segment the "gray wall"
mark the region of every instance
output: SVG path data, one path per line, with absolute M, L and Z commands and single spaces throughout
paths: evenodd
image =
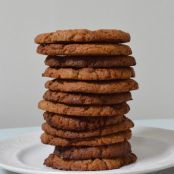
M 40 99 L 44 91 L 43 85 L 46 80 L 40 76 L 45 67 L 43 63 L 45 57 L 35 53 L 36 46 L 33 41 L 34 37 L 39 33 L 51 31 L 58 29 L 73 28 L 87 28 L 91 29 L 104 28 L 117 28 L 122 29 L 131 33 L 132 39 L 130 44 L 133 50 L 133 54 L 137 60 L 137 65 L 135 69 L 137 74 L 136 78 L 140 85 L 140 90 L 133 93 L 134 101 L 131 102 L 131 111 L 128 116 L 137 119 L 162 118 L 173 118 L 174 114 L 173 100 L 174 94 L 174 79 L 173 81 L 174 70 L 173 66 L 174 62 L 174 47 L 173 42 L 174 38 L 173 34 L 174 30 L 174 19 L 173 0 L 132 0 L 130 1 L 120 0 L 38 0 L 0 0 L 0 93 L 0 128 L 11 127 L 19 127 L 40 125 L 42 121 L 42 112 L 37 109 L 37 103 Z

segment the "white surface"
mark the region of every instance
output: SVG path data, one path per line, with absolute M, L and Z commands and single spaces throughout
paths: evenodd
M 124 174 L 137 174 L 150 172 L 159 170 L 174 166 L 174 131 L 157 128 L 143 127 L 138 127 L 134 129 L 132 143 L 133 150 L 138 157 L 138 161 L 136 163 L 123 167 L 120 169 L 105 171 L 89 171 L 84 174 Z M 45 158 L 53 151 L 53 147 L 46 145 L 44 145 L 39 142 L 39 138 L 40 132 L 34 133 L 16 137 L 15 139 L 1 140 L 0 145 L 0 166 L 5 169 L 16 172 L 26 174 L 41 174 L 39 173 L 46 174 L 65 174 L 69 173 L 74 174 L 81 174 L 85 172 L 76 172 L 77 171 L 72 172 L 56 170 L 51 169 L 46 167 L 42 164 Z
M 37 108 L 37 103 L 41 98 L 44 91 L 44 82 L 47 79 L 40 77 L 45 67 L 43 63 L 45 56 L 40 56 L 35 53 L 36 46 L 33 41 L 34 38 L 38 33 L 52 31 L 57 29 L 72 28 L 87 28 L 91 29 L 104 28 L 119 28 L 124 30 L 130 32 L 132 37 L 131 46 L 133 50 L 133 55 L 137 58 L 136 74 L 136 78 L 140 85 L 140 90 L 133 93 L 134 100 L 131 104 L 131 111 L 129 116 L 135 119 L 173 118 L 174 114 L 173 100 L 174 92 L 174 81 L 172 75 L 174 72 L 173 63 L 174 65 L 174 53 L 173 48 L 174 32 L 174 9 L 174 0 L 133 0 L 129 1 L 123 0 L 71 0 L 53 0 L 49 1 L 37 0 L 30 0 L 26 1 L 22 0 L 0 0 L 0 46 L 1 50 L 0 61 L 0 80 L 1 78 L 0 103 L 1 107 L 0 112 L 1 121 L 0 128 L 11 127 L 40 125 L 42 121 L 42 114 Z

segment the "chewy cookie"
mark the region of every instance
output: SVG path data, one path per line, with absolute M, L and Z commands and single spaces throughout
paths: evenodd
M 125 156 L 127 154 L 131 152 L 131 147 L 129 142 L 125 141 L 120 143 L 110 145 L 93 147 L 77 147 L 79 148 L 73 147 L 62 147 L 56 146 L 55 149 L 54 153 L 63 159 L 76 160 L 82 160 L 100 158 L 98 159 L 107 158 L 113 158 L 121 156 Z
M 74 55 L 72 56 L 78 55 L 76 56 L 85 55 L 101 55 L 105 56 L 110 55 L 130 55 L 132 54 L 132 50 L 131 49 L 128 45 L 118 44 L 45 44 L 43 45 L 39 45 L 37 48 L 37 53 L 45 55 Z
M 50 154 L 48 158 L 45 160 L 44 164 L 49 167 L 55 168 L 56 169 L 65 170 L 84 171 L 90 171 L 103 170 L 107 170 L 116 169 L 129 164 L 134 163 L 137 159 L 137 158 L 134 153 L 130 153 L 125 156 L 115 158 L 111 159 L 100 159 L 82 160 L 67 160 L 63 159 L 57 155 L 53 154 Z
M 64 115 L 79 116 L 110 116 L 123 115 L 127 113 L 130 109 L 128 104 L 127 103 L 123 103 L 115 105 L 107 106 L 75 106 L 62 104 L 58 103 L 55 103 L 48 101 L 43 100 L 39 102 L 38 107 L 41 109 L 46 111 L 55 113 Z
M 109 94 L 87 94 L 73 93 L 59 92 L 55 91 L 47 90 L 44 95 L 43 98 L 48 101 L 56 102 L 65 104 L 80 105 L 110 105 L 122 103 L 127 101 L 132 100 L 132 97 L 130 92 L 121 93 Z
M 42 124 L 42 130 L 46 133 L 53 136 L 58 137 L 70 139 L 78 138 L 82 138 L 95 137 L 103 136 L 119 132 L 127 130 L 133 127 L 134 125 L 132 121 L 130 119 L 126 118 L 120 123 L 115 125 L 114 125 L 99 129 L 90 131 L 76 132 L 78 131 L 72 131 L 57 129 L 52 127 L 47 123 Z
M 135 58 L 131 56 L 132 52 L 131 47 L 123 43 L 130 42 L 130 34 L 123 31 L 111 29 L 104 29 L 91 31 L 86 29 L 74 29 L 70 30 L 58 30 L 54 32 L 38 34 L 35 39 L 35 43 L 39 44 L 37 48 L 37 53 L 47 55 L 44 64 L 48 66 L 41 76 L 46 77 L 53 78 L 45 83 L 46 92 L 44 93 L 43 98 L 38 104 L 38 108 L 45 111 L 43 116 L 45 121 L 42 125 L 42 129 L 44 133 L 40 137 L 43 144 L 55 146 L 55 150 L 45 160 L 44 164 L 55 169 L 65 170 L 84 171 L 109 170 L 116 169 L 128 164 L 135 162 L 137 158 L 132 152 L 130 143 L 128 142 L 132 136 L 131 128 L 134 128 L 134 123 L 124 115 L 130 111 L 127 101 L 132 100 L 131 91 L 139 88 L 138 83 L 132 79 L 135 75 L 133 67 L 136 63 Z
M 50 67 L 45 70 L 45 71 L 42 75 L 42 76 L 47 77 L 59 79 L 64 79 L 83 80 L 107 80 L 124 79 L 128 79 L 135 76 L 135 72 L 134 72 L 133 68 L 128 67 L 126 68 L 106 68 L 108 69 L 100 68 L 50 68 Z
M 110 94 L 114 93 L 129 92 L 129 91 L 138 89 L 138 84 L 135 80 L 131 79 L 124 80 L 108 81 L 96 81 L 92 82 L 88 81 L 80 81 L 64 80 L 60 80 L 54 79 L 56 80 L 51 80 L 46 82 L 45 85 L 46 88 L 54 91 L 71 92 L 91 93 L 100 94 L 110 93 Z
M 47 56 L 47 58 L 45 60 L 45 65 L 47 65 L 51 67 L 66 67 L 83 68 L 87 67 L 92 68 L 104 68 L 123 67 L 127 67 L 136 65 L 136 62 L 134 57 L 130 56 L 123 56 L 119 55 L 121 56 Z
M 42 143 L 57 146 L 62 146 L 64 147 L 69 146 L 67 147 L 74 146 L 95 146 L 108 145 L 117 143 L 129 140 L 131 138 L 132 134 L 131 135 L 131 130 L 126 130 L 126 131 L 115 133 L 113 134 L 100 137 L 96 137 L 76 139 L 68 139 L 57 137 L 44 133 L 41 135 L 41 139 Z
M 118 43 L 129 42 L 130 40 L 130 34 L 123 31 L 114 29 L 107 29 L 93 30 L 93 31 L 85 29 L 72 29 L 70 30 L 58 30 L 54 32 L 39 34 L 35 39 L 35 43 L 39 44 L 52 43 L 104 43 L 102 42 L 109 43 Z
M 83 131 L 99 129 L 104 127 L 112 125 L 117 124 L 124 120 L 124 118 L 122 115 L 118 116 L 114 116 L 110 117 L 111 116 L 105 117 L 85 117 L 65 116 L 60 115 L 52 113 L 46 112 L 44 114 L 44 118 L 48 124 L 55 128 L 60 129 L 74 131 Z

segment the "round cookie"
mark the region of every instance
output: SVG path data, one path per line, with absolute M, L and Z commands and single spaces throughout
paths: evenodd
M 58 137 L 70 139 L 86 138 L 91 137 L 96 137 L 103 136 L 119 132 L 128 130 L 129 129 L 133 127 L 134 125 L 132 121 L 130 119 L 126 118 L 121 123 L 114 125 L 105 127 L 105 128 L 89 131 L 78 132 L 76 131 L 72 131 L 57 129 L 52 127 L 47 123 L 43 123 L 42 126 L 42 130 L 46 133 L 53 136 Z
M 136 155 L 132 153 L 130 153 L 125 156 L 115 158 L 111 159 L 100 159 L 82 160 L 67 160 L 63 159 L 57 155 L 53 154 L 50 154 L 48 158 L 46 159 L 44 163 L 47 167 L 51 167 L 55 169 L 65 170 L 82 171 L 90 171 L 103 170 L 107 170 L 116 169 L 129 164 L 134 163 L 137 159 Z
M 129 140 L 130 139 L 132 135 L 131 130 L 127 130 L 125 131 L 116 133 L 109 135 L 104 136 L 102 137 L 98 137 L 75 139 L 68 139 L 57 137 L 44 133 L 41 136 L 41 140 L 43 144 L 47 144 L 57 146 L 67 147 L 74 146 L 85 146 L 83 147 L 90 146 L 97 146 L 108 145 L 117 143 Z
M 42 76 L 47 77 L 59 79 L 85 80 L 109 80 L 124 79 L 128 79 L 132 77 L 135 77 L 135 73 L 133 68 L 129 67 L 125 68 L 103 68 L 54 68 L 48 67 L 44 72 L 42 75 Z
M 120 123 L 124 118 L 122 115 L 118 116 L 106 117 L 82 117 L 68 116 L 68 117 L 52 113 L 46 112 L 44 114 L 44 118 L 48 124 L 55 128 L 60 129 L 74 131 L 72 130 L 76 131 L 93 130 L 102 128 L 108 126 Z
M 46 82 L 45 85 L 46 88 L 55 91 L 70 92 L 91 93 L 100 94 L 111 93 L 109 94 L 116 93 L 127 92 L 129 91 L 138 89 L 138 84 L 135 80 L 131 79 L 124 80 L 108 81 L 93 81 L 95 82 L 87 81 L 81 81 L 63 80 L 58 80 L 54 79 Z
M 129 142 L 126 141 L 124 142 L 111 145 L 102 146 L 92 147 L 77 147 L 79 148 L 73 147 L 62 147 L 56 146 L 54 152 L 54 153 L 63 159 L 74 160 L 82 160 L 100 158 L 98 159 L 109 158 L 113 158 L 121 156 L 125 156 L 127 154 L 131 152 L 131 146 Z
M 64 115 L 79 116 L 110 116 L 123 115 L 127 113 L 130 109 L 128 104 L 124 103 L 119 104 L 115 105 L 107 106 L 76 106 L 68 105 L 57 103 L 50 102 L 50 101 L 43 100 L 39 102 L 38 107 L 39 108 L 46 111 L 55 113 Z
M 97 30 L 79 29 L 72 29 L 70 30 L 58 30 L 54 32 L 46 33 L 39 34 L 35 39 L 35 43 L 39 44 L 52 43 L 104 43 L 102 42 L 109 43 L 118 43 L 129 42 L 130 40 L 130 34 L 120 30 L 116 29 L 103 29 Z
M 47 56 L 47 58 L 45 60 L 45 65 L 47 65 L 51 67 L 66 67 L 83 68 L 87 67 L 92 68 L 104 68 L 123 67 L 127 67 L 136 65 L 136 62 L 134 57 L 130 56 L 123 56 L 119 55 L 121 56 Z
M 48 101 L 56 102 L 65 104 L 82 105 L 110 105 L 122 103 L 127 101 L 132 100 L 132 97 L 130 92 L 121 93 L 109 94 L 88 94 L 73 93 L 59 92 L 55 91 L 47 90 L 44 95 L 43 98 Z
M 39 45 L 37 48 L 37 53 L 45 55 L 78 55 L 76 56 L 83 55 L 104 55 L 102 56 L 109 55 L 128 55 L 132 54 L 132 50 L 131 49 L 128 45 L 118 44 L 45 44 L 43 45 Z

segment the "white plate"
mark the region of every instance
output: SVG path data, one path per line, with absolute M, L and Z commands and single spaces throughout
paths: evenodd
M 41 132 L 37 132 L 30 134 L 26 134 L 12 139 L 4 140 L 0 141 L 0 167 L 1 167 L 7 170 L 24 174 L 137 174 L 150 172 L 159 170 L 174 166 L 174 131 L 156 128 L 144 127 L 136 127 L 133 131 L 133 137 L 131 141 L 133 150 L 138 157 L 138 159 L 136 163 L 123 167 L 119 169 L 103 171 L 90 171 L 86 172 L 68 171 L 55 170 L 50 168 L 45 167 L 43 164 L 44 159 L 48 156 L 49 153 L 53 152 L 53 146 L 44 145 L 40 143 L 40 136 Z

